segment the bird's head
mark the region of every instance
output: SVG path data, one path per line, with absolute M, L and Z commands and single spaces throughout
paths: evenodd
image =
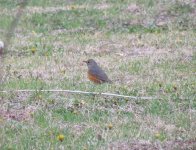
M 89 59 L 86 61 L 82 61 L 86 63 L 88 67 L 89 67 L 97 65 L 97 64 L 93 59 Z

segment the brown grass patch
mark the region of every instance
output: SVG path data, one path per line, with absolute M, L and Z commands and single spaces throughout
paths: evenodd
M 12 120 L 21 121 L 25 121 L 30 120 L 32 115 L 35 110 L 35 107 L 31 106 L 28 107 L 19 109 L 5 110 L 4 111 L 1 107 L 0 112 L 0 117 L 6 120 Z
M 166 150 L 177 150 L 175 149 L 181 150 L 185 150 L 189 149 L 190 150 L 194 150 L 196 147 L 196 140 L 194 139 L 189 139 L 191 140 L 183 141 L 167 141 L 162 143 L 158 142 L 153 143 L 149 141 L 139 140 L 122 141 L 114 142 L 110 144 L 109 144 L 108 148 L 112 150 L 116 150 L 114 149 L 121 150 L 130 150 L 128 149 L 135 150 L 161 150 L 159 149 Z

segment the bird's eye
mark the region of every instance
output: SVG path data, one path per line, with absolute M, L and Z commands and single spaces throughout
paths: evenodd
M 90 61 L 87 61 L 87 63 L 90 63 Z

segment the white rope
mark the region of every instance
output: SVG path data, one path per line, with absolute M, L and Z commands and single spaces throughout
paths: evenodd
M 4 91 L 0 91 L 0 93 L 16 92 L 57 92 L 72 93 L 80 94 L 91 95 L 100 95 L 107 96 L 118 97 L 132 99 L 142 99 L 149 100 L 156 99 L 156 97 L 143 97 L 131 96 L 116 94 L 111 93 L 107 93 L 91 92 L 82 91 L 74 90 L 31 90 L 25 89 L 27 90 L 12 90 Z

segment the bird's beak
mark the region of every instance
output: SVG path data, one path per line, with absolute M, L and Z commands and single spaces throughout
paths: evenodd
M 86 61 L 82 61 L 86 63 L 88 62 Z

